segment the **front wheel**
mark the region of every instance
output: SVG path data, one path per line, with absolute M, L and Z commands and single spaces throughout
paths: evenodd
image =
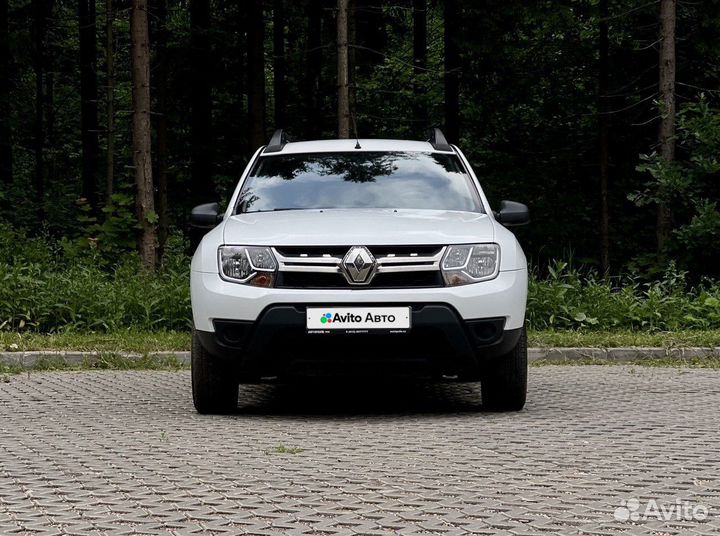
M 524 406 L 526 401 L 527 383 L 527 342 L 526 331 L 524 326 L 516 346 L 506 354 L 498 357 L 490 363 L 481 380 L 481 391 L 483 408 L 492 411 L 520 411 Z
M 193 402 L 197 411 L 202 414 L 224 414 L 229 413 L 237 409 L 238 395 L 238 384 L 233 373 L 232 365 L 213 356 L 202 346 L 197 335 L 193 329 L 191 353 L 191 370 Z

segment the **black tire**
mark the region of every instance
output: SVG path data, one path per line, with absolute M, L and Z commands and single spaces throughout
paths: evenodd
M 192 339 L 191 360 L 192 392 L 194 405 L 197 411 L 202 414 L 226 414 L 237 410 L 238 394 L 238 382 L 234 374 L 232 365 L 212 356 L 201 344 L 193 329 Z
M 525 328 L 523 328 L 517 344 L 511 351 L 489 363 L 481 381 L 481 392 L 483 409 L 494 411 L 520 411 L 524 406 L 526 401 L 528 364 L 527 359 L 527 340 Z

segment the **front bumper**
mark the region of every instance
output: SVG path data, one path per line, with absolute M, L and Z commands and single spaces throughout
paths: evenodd
M 242 381 L 258 381 L 266 377 L 281 378 L 321 376 L 441 378 L 448 377 L 465 380 L 476 380 L 481 378 L 484 362 L 507 353 L 517 344 L 522 328 L 506 330 L 504 317 L 472 320 L 464 320 L 447 304 L 412 304 L 412 330 L 403 334 L 376 333 L 356 334 L 333 333 L 329 334 L 307 334 L 305 324 L 305 304 L 289 305 L 274 305 L 267 308 L 255 322 L 222 319 L 214 321 L 215 332 L 195 331 L 202 345 L 213 355 L 223 359 L 232 360 Z
M 505 318 L 504 330 L 513 330 L 523 327 L 527 294 L 527 269 L 511 271 L 503 271 L 493 280 L 463 286 L 434 288 L 366 289 L 289 289 L 261 288 L 224 281 L 216 273 L 192 271 L 191 276 L 191 294 L 194 326 L 198 331 L 215 332 L 214 319 L 256 322 L 264 311 L 275 305 L 310 304 L 327 306 L 343 304 L 352 305 L 368 304 L 399 305 L 419 305 L 436 303 L 448 305 L 463 319 Z

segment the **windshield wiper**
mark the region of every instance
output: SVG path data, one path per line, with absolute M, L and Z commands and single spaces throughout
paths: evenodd
M 311 210 L 326 210 L 326 207 L 282 207 L 284 208 L 265 209 L 246 212 L 247 213 L 275 212 L 276 211 Z

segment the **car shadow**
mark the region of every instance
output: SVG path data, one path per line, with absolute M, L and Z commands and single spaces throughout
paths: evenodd
M 369 381 L 365 382 L 319 382 L 296 384 L 241 385 L 239 391 L 239 402 L 236 414 L 275 415 L 385 415 L 392 414 L 473 412 L 482 411 L 479 383 L 388 383 Z

